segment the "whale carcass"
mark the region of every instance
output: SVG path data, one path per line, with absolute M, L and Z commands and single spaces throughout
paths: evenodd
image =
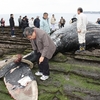
M 53 41 L 54 42 L 56 46 L 56 50 L 54 55 L 55 55 L 59 52 L 63 53 L 66 52 L 76 51 L 77 50 L 79 45 L 78 40 L 77 25 L 77 23 L 75 22 L 67 26 L 56 31 L 51 35 L 50 36 Z M 86 45 L 88 50 L 89 49 L 93 47 L 98 48 L 100 48 L 100 25 L 97 25 L 99 24 L 89 22 L 87 26 L 86 41 Z M 35 62 L 36 60 L 36 55 L 34 51 L 33 51 L 24 58 L 27 59 L 31 61 L 31 62 Z
M 0 74 L 0 78 L 3 77 L 4 77 L 4 81 L 6 85 L 8 90 L 14 99 L 19 100 L 26 100 L 25 98 L 27 98 L 27 100 L 33 100 L 37 100 L 38 96 L 38 91 L 36 81 L 29 67 L 31 65 L 24 62 L 22 62 L 17 65 L 12 61 L 6 60 L 0 62 L 1 67 Z M 56 31 L 50 36 L 53 41 L 55 44 L 57 48 L 55 54 L 55 55 L 59 52 L 63 52 L 61 53 L 67 52 L 74 51 L 78 49 L 78 37 L 77 33 L 76 22 L 72 24 Z M 95 47 L 99 48 L 100 46 L 100 25 L 91 23 L 89 22 L 87 26 L 86 41 L 87 48 Z M 24 55 L 24 59 L 30 61 L 34 63 L 36 60 L 36 53 L 33 51 L 25 56 Z M 23 80 L 27 80 L 29 81 L 27 85 L 24 86 L 23 84 Z M 24 98 L 22 98 L 23 96 Z M 34 98 L 31 98 L 32 97 Z
M 54 42 L 57 48 L 56 53 L 59 52 L 65 52 L 76 51 L 78 48 L 78 44 L 79 46 L 78 41 L 77 26 L 76 22 L 72 24 L 70 24 L 70 25 L 56 31 L 51 35 L 51 38 Z M 100 43 L 100 25 L 94 23 L 90 23 L 90 21 L 87 26 L 86 41 L 87 49 L 91 48 L 92 47 L 98 47 Z
M 11 59 L 7 59 L 7 60 L 0 61 L 0 78 L 4 77 L 4 82 L 10 94 L 14 99 L 15 100 L 38 100 L 38 89 L 36 80 L 30 68 L 32 68 L 33 63 L 28 60 L 22 59 L 21 62 L 17 63 L 15 63 L 15 58 L 12 57 Z

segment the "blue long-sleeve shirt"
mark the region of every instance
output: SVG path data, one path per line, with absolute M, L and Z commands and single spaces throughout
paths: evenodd
M 40 29 L 44 30 L 46 33 L 50 33 L 50 28 L 49 23 L 47 19 L 42 19 L 40 22 Z

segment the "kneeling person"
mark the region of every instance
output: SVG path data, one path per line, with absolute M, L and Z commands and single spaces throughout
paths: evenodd
M 50 75 L 49 68 L 48 59 L 52 58 L 53 55 L 56 49 L 56 47 L 54 43 L 46 32 L 42 30 L 37 28 L 33 28 L 27 27 L 24 31 L 24 33 L 23 33 L 26 38 L 27 36 L 27 39 L 29 39 L 33 48 L 34 51 L 38 53 L 36 53 L 37 55 L 37 61 L 39 69 L 40 70 L 36 73 L 35 74 L 35 75 L 39 76 L 43 76 L 39 78 L 42 80 L 45 80 L 49 78 L 49 73 Z

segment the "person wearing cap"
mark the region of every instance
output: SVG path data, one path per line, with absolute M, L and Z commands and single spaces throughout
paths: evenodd
M 86 32 L 86 27 L 88 23 L 87 18 L 85 14 L 83 14 L 83 9 L 81 7 L 77 9 L 78 16 L 77 23 L 77 28 L 78 36 L 79 46 L 79 50 L 77 50 L 77 52 L 81 52 L 85 50 L 86 46 L 85 48 L 86 42 L 85 38 Z
M 36 52 L 37 56 L 37 62 L 39 69 L 39 71 L 35 73 L 35 75 L 40 76 L 41 76 L 40 79 L 42 80 L 46 80 L 48 79 L 50 74 L 49 69 L 49 67 L 48 60 L 52 58 L 53 54 L 55 53 L 56 47 L 54 43 L 46 32 L 38 28 L 34 28 L 28 27 L 26 29 L 25 27 L 24 33 L 23 33 L 26 38 L 30 40 L 32 46 L 34 51 Z
M 72 24 L 72 23 L 77 22 L 77 19 L 75 14 L 72 19 L 71 17 L 71 19 L 69 23 Z

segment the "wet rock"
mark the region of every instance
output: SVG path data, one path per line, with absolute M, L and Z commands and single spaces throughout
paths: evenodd
M 22 32 L 19 28 L 18 30 L 18 27 L 15 27 L 15 33 L 16 37 L 11 37 L 10 33 L 9 35 L 10 31 L 10 27 L 5 27 L 5 29 L 4 33 L 0 34 L 0 48 L 3 50 L 4 54 L 15 53 L 21 53 L 28 48 L 30 49 L 31 47 L 31 45 L 29 41 L 22 36 Z
M 56 97 L 54 97 L 53 100 L 61 100 Z
M 100 93 L 93 91 L 81 88 L 77 88 L 69 85 L 65 85 L 64 87 L 64 91 L 65 95 L 69 96 L 70 97 L 72 98 L 69 100 L 99 100 L 100 94 Z
M 0 57 L 2 57 L 4 53 L 3 50 L 0 50 Z
M 87 50 L 79 53 L 77 52 L 75 52 L 75 54 L 74 58 L 79 60 L 83 60 L 95 62 L 100 62 L 100 49 L 94 49 L 96 50 L 88 51 Z
M 78 53 L 79 52 L 75 52 L 75 55 L 79 55 L 88 56 L 100 57 L 100 49 L 95 49 L 91 51 L 88 51 L 88 50 Z
M 67 62 L 68 63 L 64 63 L 52 62 L 51 60 L 50 65 L 50 77 L 49 79 L 45 81 L 41 81 L 40 79 L 41 78 L 36 76 L 37 82 L 38 82 L 39 92 L 39 100 L 100 100 L 99 97 L 100 99 L 100 74 L 99 76 L 100 70 L 100 66 L 98 63 L 98 67 L 94 64 L 93 66 L 87 65 L 84 66 L 84 65 L 83 61 L 82 64 L 74 62 L 70 64 Z M 31 71 L 34 73 L 38 70 L 36 64 L 36 67 Z M 1 90 L 3 86 L 4 85 L 0 83 L 1 85 Z M 4 95 L 6 98 L 5 94 Z M 69 59 L 68 61 L 70 61 Z M 5 98 L 4 100 L 6 100 Z M 9 100 L 11 100 L 10 98 Z M 72 62 L 72 59 L 71 60 Z M 5 90 L 4 91 L 5 93 Z
M 62 54 L 63 53 L 59 53 L 55 56 L 54 56 L 52 60 L 58 62 L 66 62 L 67 60 L 67 56 Z
M 89 96 L 87 96 L 83 99 L 86 100 L 100 100 L 100 96 L 93 96 L 95 97 Z

